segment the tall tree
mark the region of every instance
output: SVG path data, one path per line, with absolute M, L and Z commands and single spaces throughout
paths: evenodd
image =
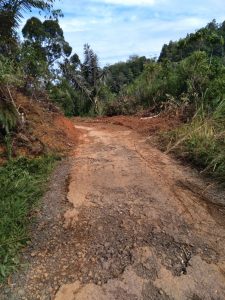
M 16 122 L 19 116 L 19 113 L 17 109 L 11 91 L 18 85 L 17 80 L 11 80 L 19 77 L 17 73 L 18 65 L 18 59 L 21 54 L 20 43 L 18 42 L 17 31 L 18 26 L 26 11 L 30 11 L 35 8 L 45 12 L 55 18 L 60 15 L 60 11 L 53 11 L 53 4 L 55 0 L 0 0 L 0 66 L 1 71 L 0 82 L 0 127 L 4 128 L 7 132 Z
M 71 55 L 72 49 L 69 44 L 69 43 L 65 41 L 63 31 L 60 26 L 57 20 L 46 20 L 42 23 L 38 18 L 34 17 L 28 20 L 22 30 L 22 34 L 26 41 L 26 44 L 30 45 L 31 44 L 40 49 L 40 52 L 44 53 L 47 61 L 50 66 L 58 59 L 62 57 L 67 57 Z
M 20 22 L 23 17 L 23 15 L 26 11 L 30 11 L 32 8 L 36 8 L 42 11 L 50 12 L 53 8 L 53 4 L 55 0 L 1 0 L 0 3 L 0 53 L 6 53 L 10 54 L 15 46 L 16 44 L 16 30 Z M 54 15 L 54 10 L 53 13 Z

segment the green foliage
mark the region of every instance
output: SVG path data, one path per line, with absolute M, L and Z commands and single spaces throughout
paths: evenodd
M 54 165 L 55 158 L 51 157 L 44 157 L 31 160 L 24 158 L 9 161 L 6 165 L 0 167 L 0 208 L 1 206 L 0 215 L 0 282 L 7 278 L 8 275 L 18 267 L 19 263 L 19 250 L 25 245 L 29 238 L 28 231 L 28 226 L 31 220 L 31 212 L 35 205 L 42 195 L 45 188 L 47 178 Z
M 23 70 L 24 74 L 24 86 L 27 91 L 41 89 L 43 89 L 44 85 L 44 83 L 49 81 L 52 77 L 52 75 L 50 71 L 49 70 L 49 66 L 46 60 L 45 54 L 39 46 L 39 45 L 24 42 L 21 48 L 20 53 L 20 65 Z
M 42 23 L 37 17 L 33 17 L 28 20 L 22 30 L 23 37 L 26 39 L 26 44 L 30 45 L 30 44 L 34 46 L 37 54 L 37 58 L 41 57 L 48 62 L 48 65 L 51 65 L 58 59 L 62 56 L 69 57 L 73 49 L 69 45 L 64 38 L 63 31 L 59 25 L 58 20 L 46 20 Z
M 7 133 L 17 124 L 18 119 L 18 115 L 15 107 L 13 102 L 11 98 L 10 89 L 13 88 L 20 86 L 22 82 L 22 74 L 19 68 L 15 67 L 14 63 L 10 60 L 1 55 L 0 56 L 0 130 L 4 130 L 6 134 Z
M 5 131 L 4 133 L 8 134 L 12 128 L 13 129 L 16 125 L 18 120 L 18 116 L 17 113 L 12 105 L 3 100 L 3 101 L 0 102 L 0 129 L 4 130 Z
M 109 90 L 106 86 L 105 81 L 105 72 L 99 67 L 98 58 L 97 56 L 88 44 L 84 44 L 84 59 L 83 64 L 80 60 L 79 57 L 75 54 L 68 59 L 65 59 L 63 63 L 60 63 L 60 67 L 62 74 L 62 78 L 68 81 L 66 82 L 74 89 L 76 97 L 73 96 L 73 100 L 75 108 L 75 113 L 81 115 L 87 115 L 90 113 L 91 115 L 102 114 L 104 109 L 104 102 L 106 95 L 110 94 Z
M 24 12 L 30 11 L 34 8 L 50 13 L 53 7 L 54 0 L 23 0 L 19 1 L 11 0 L 5 0 L 0 2 L 0 52 L 6 55 L 10 55 L 16 47 L 17 41 L 17 35 L 16 30 L 18 27 L 20 22 L 23 17 Z M 56 14 L 52 11 L 52 16 L 57 16 L 57 11 Z
M 86 88 L 82 90 L 85 91 L 85 94 L 90 101 L 90 109 L 92 114 L 99 114 L 98 108 L 99 109 L 101 110 L 100 97 L 100 92 L 104 83 L 104 73 L 101 69 L 99 65 L 98 58 L 97 56 L 88 44 L 84 44 L 84 62 L 80 64 L 81 71 L 81 75 L 83 78 L 83 85 Z
M 129 99 L 132 103 L 135 101 L 137 106 L 141 106 L 145 108 L 154 107 L 159 110 L 163 102 L 166 102 L 168 98 L 172 98 L 179 102 L 184 98 L 188 99 L 189 103 L 194 104 L 197 108 L 199 103 L 203 100 L 208 103 L 213 103 L 214 99 L 223 97 L 225 90 L 224 81 L 225 83 L 225 70 L 222 59 L 208 57 L 207 53 L 200 51 L 196 51 L 186 58 L 179 62 L 173 62 L 166 60 L 160 63 L 153 60 L 145 65 L 144 71 L 142 73 L 136 80 L 122 91 L 121 96 L 122 98 Z
M 46 20 L 42 23 L 37 17 L 31 17 L 26 23 L 22 30 L 23 35 L 25 40 L 22 44 L 19 57 L 20 57 L 20 64 L 24 71 L 25 77 L 25 88 L 30 91 L 37 91 L 45 89 L 48 84 L 53 81 L 57 78 L 55 67 L 56 65 L 56 61 L 63 57 L 67 57 L 70 56 L 72 49 L 69 45 L 64 38 L 63 32 L 57 20 Z
M 56 0 L 24 0 L 18 1 L 6 0 L 0 2 L 0 55 L 9 61 L 12 67 L 9 73 L 5 72 L 4 67 L 2 70 L 3 75 L 10 74 L 7 79 L 7 88 L 0 91 L 4 96 L 5 100 L 8 100 L 5 106 L 11 105 L 13 101 L 10 101 L 10 95 L 7 95 L 9 80 L 16 78 L 19 69 L 23 71 L 23 88 L 36 98 L 36 95 L 40 94 L 44 94 L 47 85 L 50 81 L 54 81 L 56 78 L 55 61 L 63 57 L 70 56 L 72 49 L 64 39 L 63 32 L 59 25 L 57 18 L 62 15 L 60 10 L 53 10 L 53 4 Z M 23 15 L 26 11 L 30 11 L 34 8 L 38 9 L 40 13 L 44 11 L 50 19 L 48 19 L 42 22 L 37 18 L 34 17 L 28 20 L 22 31 L 25 39 L 22 43 L 18 40 L 16 30 L 23 17 Z M 11 88 L 13 89 L 18 86 L 14 83 Z M 0 79 L 1 83 L 3 83 L 2 77 Z
M 0 55 L 0 83 L 1 85 L 14 86 L 18 86 L 21 84 L 22 78 L 22 73 L 20 69 L 15 65 L 13 61 L 9 59 L 2 55 Z
M 153 109 L 158 112 L 168 107 L 171 102 L 177 107 L 181 107 L 185 104 L 188 114 L 184 119 L 189 122 L 169 134 L 169 141 L 168 150 L 191 161 L 219 180 L 224 181 L 225 177 L 225 72 L 224 59 L 217 56 L 213 56 L 206 52 L 197 50 L 185 58 L 176 62 L 166 59 L 161 62 L 152 61 L 146 65 L 141 75 L 131 84 L 122 90 L 120 94 L 120 98 L 109 107 L 108 114 L 131 113 L 138 111 L 140 107 Z
M 182 60 L 196 51 L 202 51 L 206 52 L 210 56 L 224 57 L 225 46 L 224 42 L 225 36 L 225 21 L 221 24 L 217 24 L 215 20 L 211 21 L 206 27 L 200 29 L 194 33 L 188 35 L 184 38 L 174 42 L 170 41 L 168 45 L 165 44 L 162 48 L 161 53 L 159 57 L 159 61 L 164 61 L 162 60 L 168 59 L 175 62 Z
M 170 143 L 169 144 L 168 150 L 173 152 L 182 157 L 189 160 L 204 170 L 204 172 L 213 176 L 218 180 L 224 183 L 225 177 L 225 106 L 225 99 L 218 103 L 211 114 L 206 114 L 207 108 L 201 108 L 197 113 L 190 123 L 184 125 L 169 134 Z
M 108 112 L 112 104 L 113 106 L 116 101 L 116 95 L 111 92 L 109 88 L 106 84 L 101 84 L 99 87 L 98 96 L 100 100 L 97 104 L 96 110 L 95 113 L 96 114 L 100 116 L 105 115 L 109 115 L 109 113 Z
M 12 158 L 12 138 L 10 134 L 11 133 L 7 133 L 4 139 L 6 147 L 6 151 L 8 159 L 9 160 L 13 159 Z
M 107 73 L 106 79 L 106 83 L 112 93 L 118 94 L 124 86 L 128 85 L 129 84 L 143 72 L 145 63 L 149 61 L 144 57 L 132 56 L 125 62 L 120 62 L 104 68 Z
M 99 68 L 98 58 L 97 56 L 91 48 L 89 44 L 85 44 L 84 47 L 84 61 L 81 65 L 81 69 L 82 75 L 86 81 L 91 87 L 95 87 L 97 84 L 97 82 L 101 75 L 100 66 Z
M 68 90 L 71 97 L 71 101 L 73 101 L 73 109 L 74 113 L 80 115 L 87 114 L 91 107 L 92 103 L 91 92 L 88 88 L 88 84 L 81 72 L 80 67 L 81 63 L 77 55 L 73 55 L 70 59 L 65 59 L 64 62 L 59 64 L 62 75 L 61 76 L 59 85 L 64 89 L 66 89 L 62 91 L 68 93 Z M 60 98 L 59 101 L 60 103 Z
M 59 105 L 63 110 L 66 116 L 73 116 L 77 114 L 77 102 L 79 95 L 77 95 L 77 93 L 69 83 L 68 81 L 64 79 L 59 83 L 57 85 L 53 86 L 49 89 L 49 93 L 51 100 Z

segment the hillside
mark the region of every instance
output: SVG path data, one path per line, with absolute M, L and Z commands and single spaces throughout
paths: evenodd
M 69 153 L 78 142 L 78 136 L 73 124 L 69 119 L 65 118 L 62 112 L 48 100 L 36 101 L 20 93 L 16 92 L 14 96 L 16 105 L 21 115 L 23 115 L 23 122 L 13 134 L 11 143 L 12 147 L 12 157 L 18 157 L 22 155 L 33 157 L 40 155 L 47 154 L 64 155 Z M 6 151 L 6 147 L 2 143 L 1 154 L 2 159 L 7 156 Z

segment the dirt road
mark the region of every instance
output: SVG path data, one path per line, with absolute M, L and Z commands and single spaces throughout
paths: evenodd
M 209 188 L 187 167 L 181 166 L 173 160 L 148 144 L 145 138 L 123 127 L 106 124 L 83 124 L 75 125 L 82 133 L 81 137 L 82 141 L 69 161 L 60 165 L 54 174 L 50 189 L 44 199 L 44 206 L 40 212 L 34 229 L 34 237 L 30 247 L 24 253 L 24 260 L 29 261 L 29 266 L 11 279 L 11 288 L 3 292 L 13 299 L 95 300 L 196 299 L 225 299 L 225 217 L 224 210 L 225 200 L 223 192 L 215 192 Z

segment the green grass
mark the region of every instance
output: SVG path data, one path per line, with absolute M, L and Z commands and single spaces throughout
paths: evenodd
M 214 113 L 209 116 L 201 116 L 197 115 L 190 123 L 183 125 L 177 129 L 169 133 L 170 144 L 167 147 L 168 152 L 172 152 L 176 155 L 190 161 L 195 165 L 201 168 L 203 172 L 215 178 L 215 179 L 224 183 L 225 181 L 225 119 L 224 114 L 218 114 L 218 110 L 215 110 Z
M 45 191 L 47 179 L 55 164 L 55 158 L 50 156 L 43 157 L 34 159 L 20 158 L 16 160 L 10 160 L 7 164 L 0 167 L 0 283 L 4 281 L 19 265 L 19 252 L 29 239 L 28 230 L 28 226 L 32 219 L 31 214 L 32 210 Z

